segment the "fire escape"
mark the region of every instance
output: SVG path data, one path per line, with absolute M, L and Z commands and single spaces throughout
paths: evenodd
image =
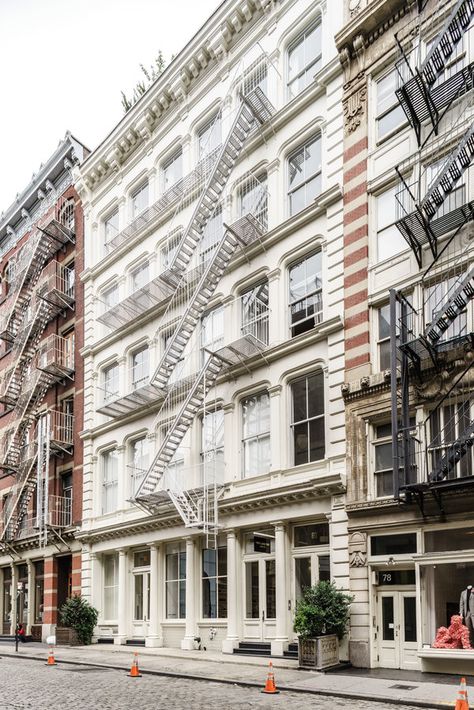
M 10 366 L 2 375 L 0 383 L 0 401 L 13 424 L 4 432 L 0 446 L 0 468 L 5 476 L 13 476 L 14 483 L 5 503 L 0 528 L 0 543 L 7 548 L 20 538 L 44 531 L 51 521 L 55 528 L 60 515 L 49 515 L 48 502 L 56 512 L 63 505 L 63 500 L 48 493 L 50 454 L 61 449 L 66 453 L 71 452 L 73 428 L 71 421 L 64 428 L 65 413 L 48 410 L 37 422 L 37 412 L 49 387 L 61 380 L 73 377 L 74 370 L 73 355 L 64 338 L 54 335 L 44 339 L 43 334 L 49 322 L 60 313 L 74 308 L 74 286 L 71 273 L 53 258 L 67 243 L 74 243 L 74 231 L 58 220 L 61 204 L 57 205 L 58 216 L 53 215 L 40 225 L 19 252 L 11 267 L 12 274 L 7 295 L 0 305 L 0 336 L 10 347 Z M 34 525 L 30 514 L 32 499 L 35 492 L 37 497 Z M 47 535 L 40 536 L 40 543 L 45 542 Z M 42 434 L 37 435 L 42 421 Z M 47 433 L 44 427 L 44 421 L 48 422 Z
M 472 388 L 474 335 L 471 324 L 470 305 L 474 297 L 474 268 L 472 264 L 472 222 L 474 218 L 473 180 L 474 136 L 474 63 L 466 60 L 473 32 L 474 0 L 459 0 L 449 6 L 440 6 L 429 18 L 420 10 L 415 33 L 412 25 L 396 39 L 402 54 L 397 66 L 401 84 L 397 96 L 418 142 L 418 153 L 396 169 L 402 186 L 396 197 L 398 205 L 397 227 L 410 247 L 422 272 L 420 294 L 390 290 L 392 438 L 394 486 L 394 497 L 405 503 L 416 502 L 425 517 L 430 500 L 443 516 L 445 496 L 474 484 L 472 458 L 474 439 L 474 421 L 472 409 Z M 426 47 L 426 57 L 419 59 L 424 46 L 422 39 L 434 26 L 440 29 L 434 41 Z M 429 414 L 415 417 L 416 407 L 429 400 Z
M 221 372 L 262 351 L 264 344 L 251 334 L 244 334 L 237 341 L 213 351 L 206 351 L 200 370 L 192 376 L 175 380 L 173 374 L 186 356 L 185 351 L 197 329 L 219 282 L 238 248 L 245 250 L 261 238 L 267 229 L 259 218 L 258 205 L 230 225 L 224 224 L 222 232 L 211 253 L 198 267 L 192 268 L 192 258 L 201 242 L 207 226 L 215 214 L 232 170 L 242 152 L 246 140 L 250 133 L 271 120 L 273 108 L 258 82 L 255 78 L 253 85 L 245 84 L 240 96 L 241 103 L 229 132 L 209 173 L 201 193 L 196 201 L 193 213 L 169 267 L 159 278 L 172 289 L 164 317 L 173 322 L 173 328 L 159 363 L 150 381 L 163 402 L 154 424 L 165 420 L 169 422 L 158 450 L 135 492 L 132 502 L 151 513 L 156 513 L 163 501 L 171 499 L 186 526 L 199 528 L 207 535 L 215 538 L 217 531 L 217 507 L 220 483 L 215 476 L 195 488 L 185 476 L 166 477 L 169 465 L 196 415 L 205 405 L 206 397 Z

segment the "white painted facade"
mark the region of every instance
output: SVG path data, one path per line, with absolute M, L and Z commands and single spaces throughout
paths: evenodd
M 156 82 L 81 167 L 77 179 L 85 213 L 85 346 L 83 351 L 85 372 L 83 564 L 82 592 L 101 611 L 95 636 L 122 644 L 128 639 L 145 639 L 146 645 L 194 648 L 198 636 L 203 646 L 230 651 L 242 641 L 271 643 L 272 652 L 280 655 L 294 638 L 292 623 L 300 575 L 310 575 L 312 582 L 329 574 L 339 587 L 348 589 L 346 516 L 344 511 L 345 469 L 344 407 L 341 392 L 344 366 L 342 220 L 342 72 L 333 40 L 343 16 L 332 3 L 304 0 L 276 2 L 231 0 L 224 2 Z M 266 175 L 268 192 L 268 231 L 248 249 L 236 251 L 205 312 L 222 307 L 220 345 L 234 342 L 242 336 L 242 295 L 253 286 L 268 283 L 268 334 L 263 352 L 221 374 L 181 444 L 180 476 L 192 487 L 192 472 L 201 462 L 202 416 L 215 410 L 223 420 L 224 487 L 219 501 L 217 582 L 206 580 L 213 568 L 213 552 L 202 569 L 206 535 L 185 525 L 170 500 L 151 516 L 129 501 L 133 491 L 131 471 L 137 438 L 146 438 L 148 465 L 159 447 L 162 429 L 157 401 L 114 418 L 99 412 L 106 388 L 109 403 L 134 390 L 133 355 L 143 346 L 149 346 L 145 376 L 155 371 L 163 352 L 163 333 L 167 332 L 164 301 L 109 328 L 97 319 L 113 304 L 123 302 L 140 283 L 153 280 L 164 270 L 163 246 L 189 222 L 196 202 L 163 210 L 115 248 L 107 249 L 106 240 L 130 225 L 140 204 L 154 205 L 171 182 L 169 164 L 181 148 L 181 176 L 191 174 L 199 160 L 199 137 L 210 120 L 221 110 L 223 139 L 229 131 L 239 103 L 238 89 L 260 57 L 267 67 L 266 95 L 274 108 L 272 119 L 249 137 L 227 181 L 221 200 L 224 224 L 232 224 L 239 216 L 240 196 L 248 178 Z M 290 331 L 290 269 L 316 253 L 321 264 L 322 311 L 298 336 Z M 295 465 L 293 414 L 294 382 L 314 373 L 324 395 L 318 398 L 318 412 L 324 411 L 314 448 L 308 451 L 308 462 Z M 321 147 L 320 176 L 308 187 L 300 210 L 290 215 L 289 160 L 317 136 Z M 320 24 L 321 51 L 292 99 L 289 94 L 290 53 Z M 250 396 L 263 394 L 258 413 L 270 421 L 261 438 L 249 443 L 243 430 L 243 403 Z M 200 348 L 192 345 L 186 353 L 186 375 L 199 369 Z M 246 467 L 244 453 L 252 448 L 259 452 Z M 314 49 L 301 53 L 302 69 Z M 255 534 L 265 541 L 256 553 Z M 310 295 L 310 277 L 301 286 Z M 137 194 L 146 181 L 149 191 Z

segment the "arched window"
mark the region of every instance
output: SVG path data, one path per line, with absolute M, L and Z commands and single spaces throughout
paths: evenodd
M 74 209 L 74 202 L 72 198 L 64 203 L 60 209 L 59 216 L 59 222 L 74 233 L 75 222 Z

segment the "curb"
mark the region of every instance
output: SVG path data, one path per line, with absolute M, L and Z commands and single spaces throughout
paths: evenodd
M 302 694 L 339 698 L 349 700 L 361 700 L 415 708 L 423 708 L 427 710 L 445 710 L 453 707 L 453 703 L 433 703 L 412 699 L 390 698 L 383 696 L 351 693 L 321 689 L 309 689 L 297 687 L 278 685 L 278 689 L 283 692 L 290 692 Z M 169 677 L 177 679 L 186 679 L 204 682 L 211 682 L 242 687 L 261 689 L 263 684 L 257 682 L 199 675 L 169 671 L 139 669 L 142 674 L 161 677 Z M 131 669 L 127 666 L 71 660 L 60 660 L 57 665 L 67 665 L 84 666 L 128 672 Z M 18 659 L 44 662 L 44 657 L 29 655 L 20 655 L 1 652 L 0 657 L 6 657 Z

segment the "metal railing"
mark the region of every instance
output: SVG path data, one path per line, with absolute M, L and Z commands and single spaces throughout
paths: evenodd
M 72 373 L 74 370 L 74 349 L 72 340 L 55 334 L 51 334 L 39 346 L 36 355 L 36 367 L 41 370 L 54 374 Z

